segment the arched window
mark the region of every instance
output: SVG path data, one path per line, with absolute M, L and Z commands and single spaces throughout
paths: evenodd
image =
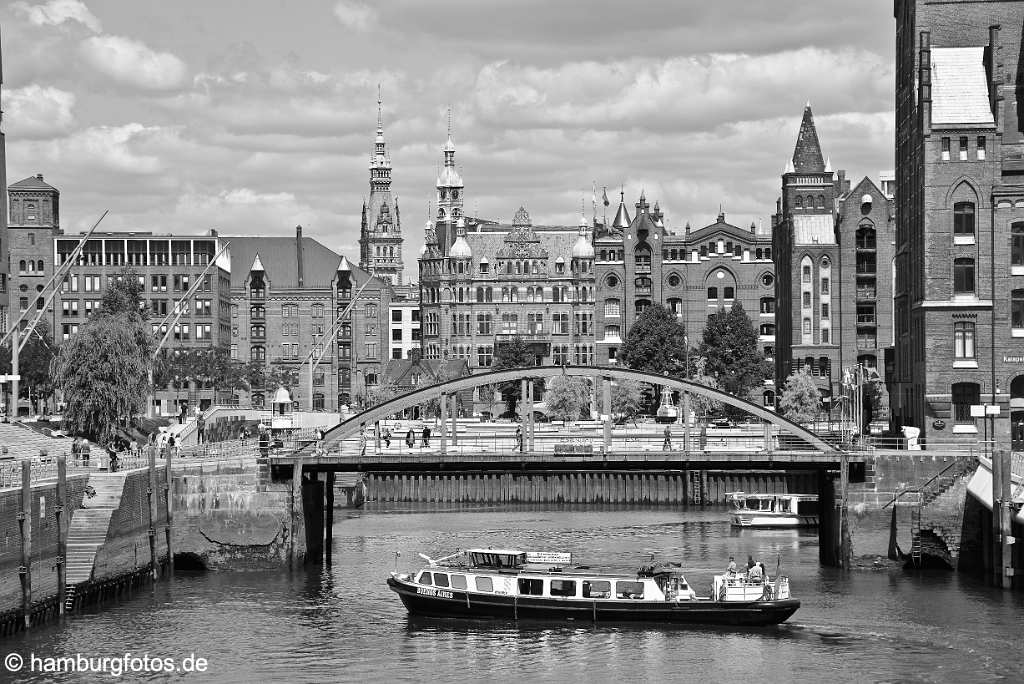
M 23 273 L 26 272 L 26 261 L 24 260 L 20 260 L 19 263 L 19 272 Z
M 755 251 L 755 258 L 760 261 L 763 257 L 763 249 L 758 247 Z
M 856 248 L 861 249 L 872 250 L 876 249 L 876 233 L 874 227 L 869 223 L 862 223 L 858 228 L 856 234 Z
M 975 294 L 975 259 L 967 257 L 954 258 L 953 269 L 953 289 L 954 295 Z
M 798 195 L 795 198 L 795 207 L 799 209 L 803 209 L 803 200 L 802 196 Z
M 620 317 L 620 300 L 616 298 L 605 299 L 604 308 L 604 315 L 606 318 L 611 317 Z
M 970 202 L 959 202 L 954 204 L 954 237 L 969 237 L 973 238 L 975 234 L 975 205 Z
M 824 195 L 819 195 L 817 199 L 817 205 L 816 203 L 817 208 L 822 208 L 822 210 L 825 206 L 825 199 Z

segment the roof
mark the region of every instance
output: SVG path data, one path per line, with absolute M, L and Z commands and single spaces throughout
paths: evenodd
M 44 182 L 42 173 L 24 179 L 10 185 L 8 189 L 11 190 L 28 191 L 39 190 L 50 191 L 59 193 L 59 191 L 48 183 Z
M 385 382 L 393 383 L 401 388 L 415 386 L 410 377 L 416 370 L 423 376 L 416 385 L 423 386 L 428 386 L 437 382 L 443 377 L 448 378 L 458 378 L 469 374 L 468 362 L 464 359 L 458 358 L 449 359 L 444 361 L 412 358 L 413 359 L 389 360 L 384 371 Z
M 810 215 L 794 215 L 792 219 L 794 234 L 794 244 L 801 245 L 835 245 L 834 220 L 831 214 L 812 214 Z
M 960 47 L 956 48 L 932 48 L 932 126 L 963 124 L 992 126 L 994 122 L 989 100 L 989 95 L 983 47 Z
M 256 260 L 256 255 L 274 288 L 298 288 L 297 237 L 232 236 L 225 238 L 230 241 L 230 250 L 233 263 L 246 266 L 239 269 L 233 269 L 231 275 L 232 288 L 242 288 L 249 275 L 248 266 Z M 342 257 L 313 238 L 302 237 L 303 287 L 329 287 L 336 276 Z
M 804 111 L 800 128 L 792 159 L 794 173 L 825 173 L 825 162 L 823 158 L 809 102 Z
M 744 229 L 726 222 L 724 213 L 720 213 L 717 218 L 716 222 L 698 229 L 685 236 L 686 242 L 700 242 L 717 233 L 723 233 L 740 240 L 754 242 L 757 236 L 753 232 L 748 229 Z

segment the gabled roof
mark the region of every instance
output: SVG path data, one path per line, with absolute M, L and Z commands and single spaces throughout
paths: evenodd
M 990 105 L 983 47 L 960 47 L 956 48 L 932 48 L 932 126 L 961 124 L 989 126 L 995 125 Z
M 825 162 L 821 150 L 809 102 L 805 108 L 792 159 L 794 173 L 823 173 L 825 169 Z
M 231 278 L 232 287 L 242 287 L 249 276 L 249 265 L 259 262 L 274 288 L 298 288 L 298 264 L 297 241 L 295 237 L 232 236 L 224 239 L 229 240 L 233 263 L 243 265 L 240 269 L 232 269 Z M 313 238 L 301 237 L 304 286 L 314 288 L 329 287 L 336 276 L 342 257 Z M 353 271 L 360 270 L 353 267 Z
M 411 376 L 417 371 L 423 376 L 416 386 L 427 386 L 439 382 L 441 377 L 455 378 L 469 375 L 468 363 L 465 359 L 431 360 L 419 358 L 421 359 L 412 359 L 390 360 L 385 367 L 384 374 L 385 382 L 394 384 L 400 387 L 413 387 Z
M 725 220 L 724 214 L 719 214 L 717 222 L 690 232 L 686 237 L 687 242 L 698 242 L 720 233 L 747 241 L 755 241 L 756 235 L 749 230 L 744 229 L 728 223 Z
M 794 237 L 794 245 L 836 245 L 834 227 L 834 220 L 831 214 L 818 214 L 802 215 L 798 214 L 792 217 Z
M 10 185 L 8 189 L 13 190 L 28 191 L 37 190 L 49 191 L 59 193 L 57 189 L 44 181 L 42 173 L 24 179 Z

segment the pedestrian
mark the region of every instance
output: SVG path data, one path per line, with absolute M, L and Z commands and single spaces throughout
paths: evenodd
M 392 438 L 392 434 L 388 428 L 385 428 L 383 433 L 382 438 L 385 444 L 385 448 L 389 448 Z
M 205 420 L 204 416 L 200 413 L 197 417 L 197 425 L 198 443 L 202 444 L 206 441 L 205 426 Z
M 521 426 L 517 426 L 515 434 L 516 451 L 521 452 L 523 451 L 523 435 Z
M 414 430 L 412 426 L 410 426 L 406 434 L 405 442 L 408 448 L 413 448 L 415 444 L 415 434 Z
M 89 467 L 90 463 L 90 445 L 88 441 L 83 438 L 80 445 L 80 450 L 82 457 L 82 463 L 84 467 Z
M 72 439 L 71 450 L 72 458 L 76 466 L 80 466 L 81 454 L 81 450 L 78 436 Z
M 177 456 L 176 449 L 176 441 L 174 435 L 170 434 L 167 441 L 168 451 L 169 454 L 176 457 Z
M 666 425 L 664 432 L 663 450 L 667 451 L 672 449 L 671 440 L 671 431 L 670 426 Z
M 429 426 L 424 426 L 422 434 L 422 445 L 425 449 L 430 447 L 429 441 L 431 436 L 431 431 Z
M 748 555 L 748 560 L 747 565 L 748 573 L 754 566 L 755 568 L 756 563 L 752 557 L 752 555 Z
M 182 403 L 180 406 L 178 418 L 179 424 L 183 424 L 187 411 L 186 404 Z
M 108 468 L 110 473 L 116 472 L 118 468 L 118 454 L 115 442 L 112 439 L 108 444 L 106 448 L 108 456 Z

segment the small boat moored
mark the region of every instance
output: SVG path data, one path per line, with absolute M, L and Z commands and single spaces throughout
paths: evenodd
M 410 614 L 438 617 L 567 620 L 602 622 L 636 621 L 699 625 L 761 626 L 781 624 L 798 610 L 801 601 L 790 597 L 788 578 L 777 573 L 774 580 L 734 572 L 714 576 L 711 596 L 698 596 L 684 576 L 679 564 L 643 566 L 635 574 L 598 572 L 582 566 L 572 567 L 571 554 L 489 549 L 473 549 L 435 560 L 426 557 L 429 565 L 413 573 L 392 572 L 386 582 L 398 594 Z
M 733 526 L 746 527 L 816 527 L 819 523 L 819 506 L 817 494 L 756 494 L 740 492 L 729 492 L 726 497 L 732 507 L 730 519 Z

